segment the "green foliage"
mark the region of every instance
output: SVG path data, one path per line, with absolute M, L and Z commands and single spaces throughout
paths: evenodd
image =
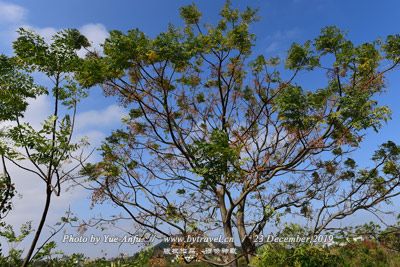
M 311 44 L 308 40 L 304 45 L 301 45 L 294 43 L 291 47 L 288 52 L 288 55 L 286 61 L 286 67 L 289 69 L 293 70 L 306 69 L 310 70 L 312 69 L 319 64 L 318 59 L 318 58 L 313 55 L 311 49 Z
M 64 255 L 58 260 L 59 259 L 52 261 L 56 263 L 53 265 L 56 265 L 62 267 L 74 267 L 83 266 L 85 261 L 88 259 L 84 256 L 84 254 L 79 253 L 75 253 L 69 256 Z
M 331 112 L 327 118 L 327 122 L 335 126 L 333 137 L 347 139 L 346 142 L 356 145 L 358 143 L 356 131 L 372 128 L 377 131 L 390 117 L 391 113 L 387 106 L 379 106 L 373 95 L 382 91 L 383 85 L 381 77 L 371 78 L 376 72 L 383 57 L 377 47 L 377 43 L 365 43 L 355 47 L 338 28 L 332 26 L 322 29 L 320 36 L 315 39 L 314 44 L 309 41 L 303 45 L 293 44 L 288 53 L 286 67 L 293 70 L 311 70 L 320 65 L 319 61 L 324 56 L 330 54 L 334 56 L 332 73 L 333 77 L 327 88 L 317 90 L 313 92 L 306 92 L 299 86 L 287 85 L 278 96 L 275 102 L 281 117 L 288 128 L 306 130 L 325 122 L 321 120 L 323 113 L 323 109 L 331 100 L 336 98 L 335 93 L 339 94 L 339 104 L 337 110 Z M 387 43 L 382 46 L 384 50 L 389 50 L 396 55 L 396 37 L 388 37 Z M 348 77 L 354 80 L 352 84 L 346 84 L 339 79 L 343 77 Z M 259 58 L 256 69 L 260 70 L 261 65 L 266 64 Z M 354 131 L 344 131 L 349 125 Z
M 205 140 L 196 140 L 190 148 L 192 154 L 196 160 L 196 167 L 194 172 L 204 178 L 202 187 L 212 186 L 213 187 L 224 180 L 226 182 L 233 181 L 239 177 L 239 175 L 234 166 L 239 164 L 239 153 L 237 148 L 230 146 L 227 134 L 223 131 L 219 130 L 214 130 L 212 133 L 209 141 Z
M 280 117 L 288 127 L 298 128 L 303 129 L 307 128 L 307 124 L 308 116 L 308 108 L 307 97 L 301 88 L 293 86 L 288 88 L 276 99 L 276 103 L 279 108 L 280 112 Z
M 61 251 L 54 251 L 56 247 L 57 246 L 55 241 L 51 241 L 47 243 L 41 248 L 41 249 L 32 259 L 32 261 L 40 261 L 46 259 L 51 259 L 52 256 L 61 255 L 64 253 Z
M 20 233 L 18 236 L 15 232 L 12 226 L 10 225 L 6 225 L 0 234 L 2 236 L 5 238 L 6 238 L 7 242 L 15 243 L 19 243 L 25 239 L 32 231 L 31 222 L 26 222 L 28 223 L 23 224 L 20 229 Z
M 153 249 L 149 248 L 145 248 L 135 255 L 131 262 L 130 263 L 132 267 L 150 267 L 150 263 L 149 261 L 153 255 Z
M 338 232 L 334 232 L 335 240 L 329 247 L 325 247 L 321 244 L 301 243 L 267 243 L 260 247 L 257 254 L 253 259 L 250 265 L 255 267 L 268 266 L 280 266 L 284 267 L 301 266 L 346 266 L 350 267 L 355 266 L 397 266 L 399 262 L 400 256 L 398 252 L 399 236 L 399 230 L 394 226 L 390 226 L 383 230 L 379 224 L 371 223 L 349 228 L 345 227 Z M 276 235 L 280 237 L 305 237 L 309 236 L 309 230 L 297 224 L 289 224 L 281 231 Z M 364 237 L 364 241 L 356 240 L 360 237 Z
M 263 246 L 259 249 L 258 254 L 254 259 L 250 266 L 259 267 L 269 266 L 294 267 L 306 266 L 311 267 L 336 266 L 342 266 L 339 255 L 331 252 L 328 249 L 313 245 L 301 245 L 294 248 L 288 249 L 282 245 L 278 244 L 268 244 Z
M 81 61 L 77 55 L 76 51 L 83 47 L 89 47 L 89 41 L 75 29 L 66 29 L 55 34 L 52 38 L 52 44 L 47 44 L 43 38 L 34 32 L 21 28 L 18 30 L 19 36 L 13 44 L 14 51 L 17 54 L 21 64 L 30 70 L 35 70 L 46 73 L 47 75 L 52 76 L 60 72 L 70 72 L 75 71 L 80 64 Z
M 198 9 L 196 5 L 192 4 L 192 5 L 185 6 L 180 8 L 180 14 L 187 24 L 198 24 L 201 17 L 201 13 Z
M 351 43 L 346 42 L 345 35 L 341 30 L 334 26 L 329 26 L 324 28 L 321 31 L 321 35 L 315 39 L 315 47 L 319 52 L 320 50 L 323 54 L 334 53 L 343 52 L 351 47 L 351 46 L 347 46 Z
M 229 0 L 221 12 L 222 17 L 217 27 L 207 27 L 207 31 L 202 34 L 195 35 L 201 14 L 194 4 L 180 8 L 181 15 L 188 26 L 182 30 L 170 25 L 166 31 L 151 39 L 138 29 L 130 30 L 126 33 L 115 30 L 110 32 L 110 37 L 104 42 L 104 58 L 94 54 L 88 56 L 82 64 L 77 76 L 82 86 L 88 87 L 115 78 L 121 78 L 128 74 L 133 84 L 144 77 L 140 74 L 145 68 L 160 62 L 170 63 L 178 73 L 186 70 L 188 66 L 200 65 L 199 53 L 210 53 L 220 51 L 239 50 L 244 54 L 250 54 L 254 39 L 254 35 L 249 32 L 249 24 L 256 20 L 256 10 L 249 8 L 242 12 L 232 9 Z M 196 81 L 188 77 L 182 77 L 181 82 Z M 230 23 L 234 26 L 230 27 L 226 23 Z M 192 62 L 195 57 L 197 62 Z
M 43 88 L 35 84 L 32 77 L 20 70 L 16 64 L 16 60 L 7 57 L 3 55 L 0 55 L 0 121 L 11 120 L 15 119 L 16 116 L 22 116 L 28 105 L 27 100 L 33 98 L 45 92 Z
M 394 35 L 390 35 L 386 38 L 386 42 L 383 46 L 383 50 L 385 51 L 386 55 L 386 57 L 394 61 L 399 61 L 400 59 L 400 35 L 398 34 Z
M 0 211 L 0 218 L 3 218 L 12 208 L 12 199 L 15 195 L 16 193 L 14 184 L 12 184 L 9 178 L 3 175 L 0 175 L 0 198 L 1 202 Z M 1 227 L 1 222 L 0 225 Z
M 395 258 L 396 254 L 385 249 L 385 248 L 374 242 L 366 241 L 368 242 L 355 243 L 351 243 L 343 248 L 339 248 L 338 251 L 341 255 L 345 262 L 347 262 L 346 266 L 364 266 L 368 267 L 381 266 L 396 266 Z
M 36 130 L 28 123 L 23 123 L 10 129 L 7 135 L 8 138 L 14 141 L 14 146 L 19 147 L 26 147 L 32 150 L 30 156 L 37 164 L 49 164 L 52 159 L 52 155 L 56 157 L 60 161 L 67 159 L 69 155 L 64 151 L 74 151 L 79 147 L 75 144 L 70 144 L 69 139 L 72 130 L 69 116 L 65 116 L 60 122 L 58 130 L 56 133 L 56 138 L 57 142 L 55 147 L 53 141 L 49 136 L 53 130 L 53 124 L 57 118 L 51 115 L 43 124 L 42 129 Z M 8 154 L 9 158 L 13 155 Z
M 269 244 L 262 246 L 259 250 L 257 255 L 252 261 L 251 266 L 257 267 L 272 266 L 281 267 L 308 266 L 323 267 L 346 266 L 350 267 L 355 266 L 362 266 L 371 267 L 375 266 L 384 267 L 397 266 L 400 258 L 397 252 L 391 251 L 375 242 L 371 241 L 364 241 L 360 242 L 351 242 L 344 246 L 334 246 L 327 248 L 322 247 L 318 245 L 309 245 L 305 244 L 292 248 L 287 248 L 280 244 Z
M 18 247 L 22 241 L 24 241 L 27 236 L 32 233 L 33 229 L 32 228 L 30 220 L 28 223 L 22 224 L 20 228 L 19 233 L 15 232 L 14 228 L 10 225 L 0 225 L 0 236 L 4 238 L 4 239 L 8 244 L 9 251 L 7 257 L 0 253 L 0 266 L 19 266 L 22 262 L 22 258 L 23 250 Z

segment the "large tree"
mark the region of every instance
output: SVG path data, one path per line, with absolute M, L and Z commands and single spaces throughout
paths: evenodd
M 76 30 L 69 29 L 59 32 L 53 36 L 51 42 L 46 42 L 43 37 L 31 31 L 20 29 L 18 38 L 13 44 L 15 55 L 11 60 L 1 57 L 0 98 L 0 121 L 8 121 L 8 126 L 1 129 L 0 136 L 0 155 L 6 184 L 12 184 L 13 175 L 6 167 L 11 164 L 25 171 L 28 178 L 41 180 L 44 186 L 43 194 L 44 202 L 43 211 L 39 218 L 39 222 L 31 243 L 26 252 L 26 257 L 21 266 L 28 266 L 34 253 L 46 221 L 53 195 L 60 196 L 62 191 L 61 186 L 65 181 L 69 171 L 67 167 L 72 154 L 79 147 L 72 140 L 77 104 L 81 98 L 85 96 L 85 90 L 77 86 L 72 73 L 78 69 L 80 60 L 77 54 L 78 50 L 89 45 L 87 39 Z M 23 120 L 28 103 L 27 98 L 36 97 L 43 94 L 47 94 L 52 112 L 37 129 L 30 122 Z M 42 75 L 48 78 L 47 86 L 37 86 L 34 82 L 33 75 Z M 4 194 L 1 187 L 0 203 L 9 203 L 10 197 L 7 189 Z M 37 249 L 42 248 L 44 244 Z
M 185 28 L 170 27 L 152 39 L 137 28 L 126 32 L 112 31 L 104 44 L 104 55 L 90 54 L 79 72 L 79 80 L 85 87 L 101 84 L 107 94 L 119 96 L 122 104 L 130 110 L 128 117 L 124 118 L 126 127 L 112 133 L 101 146 L 102 160 L 96 164 L 85 165 L 82 174 L 90 176 L 93 203 L 111 201 L 126 213 L 122 217 L 132 219 L 141 233 L 152 233 L 160 236 L 222 233 L 227 237 L 236 240 L 228 243 L 229 248 L 240 245 L 242 253 L 238 257 L 244 257 L 248 261 L 256 249 L 254 238 L 280 219 L 292 215 L 303 217 L 315 235 L 333 226 L 334 222 L 362 210 L 376 212 L 377 205 L 399 194 L 399 147 L 392 142 L 385 143 L 373 156 L 372 168 L 359 168 L 349 154 L 358 148 L 367 130 L 372 129 L 376 131 L 391 117 L 389 108 L 378 104 L 377 97 L 383 90 L 385 73 L 398 65 L 400 60 L 400 35 L 388 36 L 386 40 L 354 45 L 337 27 L 325 27 L 314 40 L 292 45 L 284 62 L 285 70 L 280 74 L 281 64 L 279 58 L 252 54 L 255 38 L 248 28 L 257 19 L 255 10 L 248 8 L 243 11 L 233 9 L 228 1 L 220 13 L 220 20 L 214 25 L 200 23 L 201 14 L 195 5 L 183 7 L 179 11 L 185 22 Z M 304 84 L 296 78 L 302 72 L 314 74 L 317 79 L 326 78 L 326 86 L 317 88 Z M 235 256 L 212 258 L 199 252 L 196 258 L 217 264 L 236 266 L 237 261 Z

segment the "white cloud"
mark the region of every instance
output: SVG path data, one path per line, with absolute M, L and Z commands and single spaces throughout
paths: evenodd
M 0 45 L 1 53 L 11 54 L 11 43 L 17 36 L 16 30 L 25 22 L 27 11 L 26 9 L 18 5 L 4 2 L 0 0 Z
M 18 5 L 4 2 L 0 1 L 0 22 L 3 23 L 18 23 L 22 22 L 25 18 L 27 13 L 26 9 Z
M 108 127 L 119 124 L 121 121 L 121 119 L 126 113 L 123 108 L 117 105 L 109 105 L 106 109 L 102 110 L 92 110 L 81 113 L 77 115 L 76 122 L 76 127 L 79 132 L 85 129 L 92 128 L 101 128 Z
M 38 129 L 42 126 L 42 122 L 46 119 L 47 119 L 50 114 L 50 110 L 51 104 L 48 96 L 46 95 L 42 95 L 34 99 L 29 101 L 29 105 L 25 113 L 25 117 L 24 117 L 23 121 L 28 122 L 36 129 Z

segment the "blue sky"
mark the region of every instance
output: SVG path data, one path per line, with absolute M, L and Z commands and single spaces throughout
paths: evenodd
M 44 0 L 29 1 L 25 0 L 9 1 L 0 1 L 0 53 L 10 54 L 11 43 L 15 36 L 15 29 L 21 26 L 27 26 L 48 37 L 57 30 L 64 28 L 77 28 L 87 35 L 96 48 L 106 38 L 108 30 L 116 29 L 123 30 L 138 28 L 152 37 L 166 29 L 169 22 L 181 26 L 178 7 L 195 2 L 203 13 L 204 22 L 214 22 L 218 16 L 218 11 L 223 4 L 223 0 L 174 1 L 150 0 L 116 0 L 112 1 L 100 0 L 60 0 L 56 1 Z M 330 25 L 335 25 L 348 32 L 348 36 L 354 43 L 360 43 L 400 32 L 398 13 L 400 9 L 400 1 L 392 0 L 379 1 L 345 0 L 273 0 L 267 1 L 255 0 L 243 1 L 235 0 L 232 5 L 239 7 L 251 6 L 258 7 L 261 20 L 252 26 L 252 30 L 257 36 L 255 51 L 269 56 L 284 55 L 292 42 L 303 42 L 318 35 L 321 28 Z M 99 88 L 94 88 L 79 109 L 79 135 L 88 135 L 96 145 L 113 129 L 119 126 L 119 118 L 123 110 L 117 106 L 114 99 L 104 97 Z M 400 113 L 399 101 L 400 69 L 387 75 L 387 92 L 380 97 L 381 103 L 388 105 L 393 109 L 393 120 L 386 125 L 379 134 L 372 133 L 366 138 L 363 148 L 356 156 L 366 164 L 369 157 L 379 144 L 389 139 L 400 141 L 399 133 Z M 34 201 L 22 201 L 10 218 L 10 223 L 17 224 L 30 219 L 37 220 L 35 213 L 40 207 L 40 200 Z M 110 211 L 108 208 L 88 210 L 88 196 L 83 190 L 78 193 L 72 194 L 66 198 L 72 200 L 71 209 L 83 217 Z M 50 102 L 44 98 L 34 102 L 27 117 L 38 122 L 41 117 L 45 116 Z M 67 252 L 77 252 L 83 249 L 88 250 L 90 256 L 99 256 L 99 249 L 84 245 L 78 246 L 68 246 L 61 244 L 61 249 L 67 248 Z M 55 220 L 67 207 L 65 199 L 54 204 L 51 218 Z M 322 76 L 311 80 L 306 76 L 300 76 L 312 88 L 323 86 L 326 79 Z M 22 183 L 20 192 L 25 199 L 37 198 L 37 190 L 24 190 Z M 118 255 L 118 246 L 103 248 L 111 255 Z M 354 221 L 361 221 L 360 216 Z

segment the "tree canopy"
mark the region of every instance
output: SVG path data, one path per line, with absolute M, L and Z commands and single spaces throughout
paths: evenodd
M 126 31 L 111 31 L 104 44 L 104 55 L 89 53 L 77 75 L 81 85 L 89 87 L 100 83 L 107 95 L 116 95 L 130 111 L 128 117 L 124 118 L 125 127 L 112 133 L 101 146 L 102 162 L 86 165 L 82 172 L 92 184 L 92 199 L 95 204 L 110 201 L 120 207 L 137 225 L 139 232 L 168 236 L 178 234 L 186 236 L 199 231 L 206 234 L 222 231 L 227 238 L 238 236 L 244 257 L 248 260 L 255 253 L 256 245 L 251 241 L 268 227 L 291 215 L 304 218 L 314 235 L 334 226 L 334 222 L 362 210 L 375 212 L 378 204 L 399 194 L 399 147 L 391 141 L 384 143 L 372 157 L 371 168 L 360 168 L 350 154 L 359 147 L 368 129 L 378 130 L 390 118 L 390 108 L 379 104 L 377 96 L 385 90 L 385 73 L 396 68 L 400 60 L 400 35 L 389 36 L 383 41 L 378 40 L 357 45 L 347 38 L 344 32 L 333 26 L 323 28 L 319 36 L 302 44 L 293 43 L 283 61 L 286 70 L 282 72 L 280 58 L 252 54 L 256 36 L 250 32 L 250 25 L 258 19 L 256 10 L 248 8 L 243 11 L 232 8 L 229 0 L 220 12 L 220 19 L 215 25 L 201 24 L 201 13 L 195 5 L 184 6 L 179 10 L 186 25 L 182 29 L 171 25 L 153 39 L 138 29 Z M 297 81 L 299 73 L 306 72 L 321 76 L 321 69 L 326 77 L 326 86 L 314 89 Z M 223 264 L 235 264 L 235 258 L 222 259 Z M 198 253 L 198 258 L 207 261 L 216 261 Z

